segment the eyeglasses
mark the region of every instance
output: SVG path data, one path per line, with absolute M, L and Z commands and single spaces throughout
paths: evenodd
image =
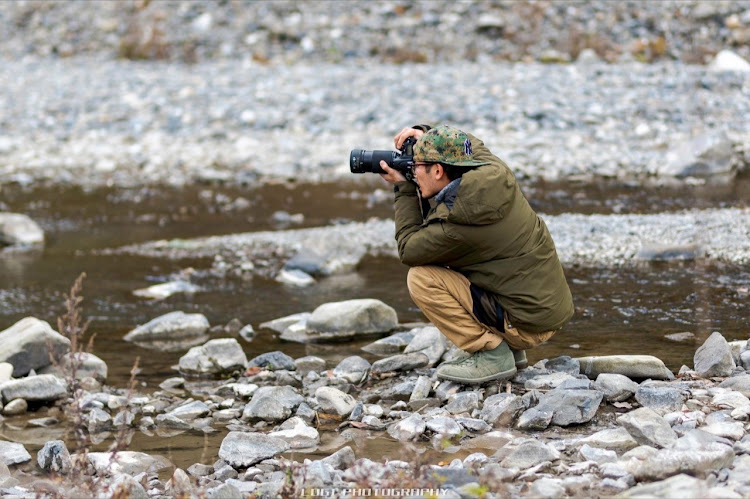
M 417 167 L 422 166 L 426 169 L 430 168 L 434 163 L 413 163 L 411 167 L 411 172 L 413 176 L 415 175 Z

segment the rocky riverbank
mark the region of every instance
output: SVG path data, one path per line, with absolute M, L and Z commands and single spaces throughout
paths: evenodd
M 226 325 L 228 337 L 211 340 L 190 350 L 179 361 L 180 377 L 166 379 L 155 393 L 144 393 L 106 386 L 106 366 L 91 355 L 82 360 L 74 399 L 70 395 L 65 363 L 52 367 L 46 350 L 54 346 L 57 357 L 70 350 L 69 342 L 45 323 L 29 317 L 0 334 L 3 413 L 9 423 L 31 407 L 47 406 L 46 417 L 32 422 L 49 427 L 74 424 L 92 440 L 115 430 L 176 435 L 183 432 L 226 432 L 217 454 L 184 469 L 173 469 L 167 458 L 136 452 L 69 452 L 65 441 L 48 441 L 34 459 L 22 444 L 1 442 L 0 491 L 18 497 L 98 493 L 111 498 L 120 487 L 133 497 L 191 496 L 220 497 L 299 497 L 321 489 L 350 498 L 371 489 L 439 489 L 439 497 L 589 497 L 593 495 L 627 497 L 743 497 L 748 494 L 750 395 L 750 353 L 746 340 L 728 343 L 719 332 L 712 334 L 695 353 L 693 365 L 673 374 L 654 356 L 564 357 L 542 360 L 507 382 L 470 386 L 437 380 L 434 366 L 460 354 L 431 324 L 399 325 L 391 308 L 375 299 L 325 304 L 310 314 L 282 318 L 258 326 L 259 332 L 270 330 L 320 337 L 320 333 L 392 334 L 363 347 L 363 355 L 379 356 L 373 363 L 355 354 L 332 366 L 314 355 L 294 359 L 281 352 L 269 352 L 248 360 L 235 336 L 243 325 Z M 381 462 L 359 456 L 355 441 L 379 434 L 411 445 L 400 460 Z M 169 315 L 150 328 L 158 340 L 182 339 L 197 326 L 195 317 Z M 331 455 L 322 459 L 304 459 L 305 454 L 320 448 L 324 439 Z

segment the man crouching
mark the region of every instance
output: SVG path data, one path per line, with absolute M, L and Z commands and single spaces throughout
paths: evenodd
M 530 207 L 508 166 L 488 150 L 482 141 L 458 129 L 443 125 L 436 128 L 420 125 L 404 129 L 393 139 L 398 149 L 409 136 L 418 139 L 413 149 L 413 175 L 416 185 L 381 160 L 380 166 L 386 173 L 380 175 L 394 186 L 396 236 L 400 260 L 410 267 L 407 283 L 411 297 L 430 321 L 455 345 L 470 355 L 441 364 L 436 371 L 439 378 L 464 383 L 481 383 L 493 380 L 508 380 L 527 365 L 525 350 L 537 346 L 552 337 L 573 315 L 572 297 L 552 239 L 545 224 Z M 422 199 L 431 199 L 429 211 L 423 215 Z

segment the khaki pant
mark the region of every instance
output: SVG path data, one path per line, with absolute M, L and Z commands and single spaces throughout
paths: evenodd
M 407 278 L 407 285 L 412 299 L 420 308 L 424 314 L 442 333 L 460 349 L 470 353 L 497 348 L 504 339 L 514 349 L 523 350 L 535 347 L 552 337 L 557 331 L 537 333 L 527 332 L 509 325 L 507 311 L 504 315 L 504 332 L 484 324 L 473 314 L 473 302 L 470 290 L 470 281 L 460 273 L 438 266 L 418 266 L 410 268 Z

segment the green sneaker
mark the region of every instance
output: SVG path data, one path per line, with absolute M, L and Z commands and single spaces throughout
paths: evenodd
M 471 384 L 482 383 L 493 380 L 506 380 L 515 376 L 517 372 L 514 356 L 506 342 L 502 342 L 499 346 L 492 350 L 476 352 L 468 356 L 441 364 L 437 369 L 437 378 Z
M 515 362 L 515 366 L 517 370 L 527 369 L 528 365 L 528 361 L 526 355 L 525 350 L 516 350 L 510 347 L 510 349 L 513 354 Z

